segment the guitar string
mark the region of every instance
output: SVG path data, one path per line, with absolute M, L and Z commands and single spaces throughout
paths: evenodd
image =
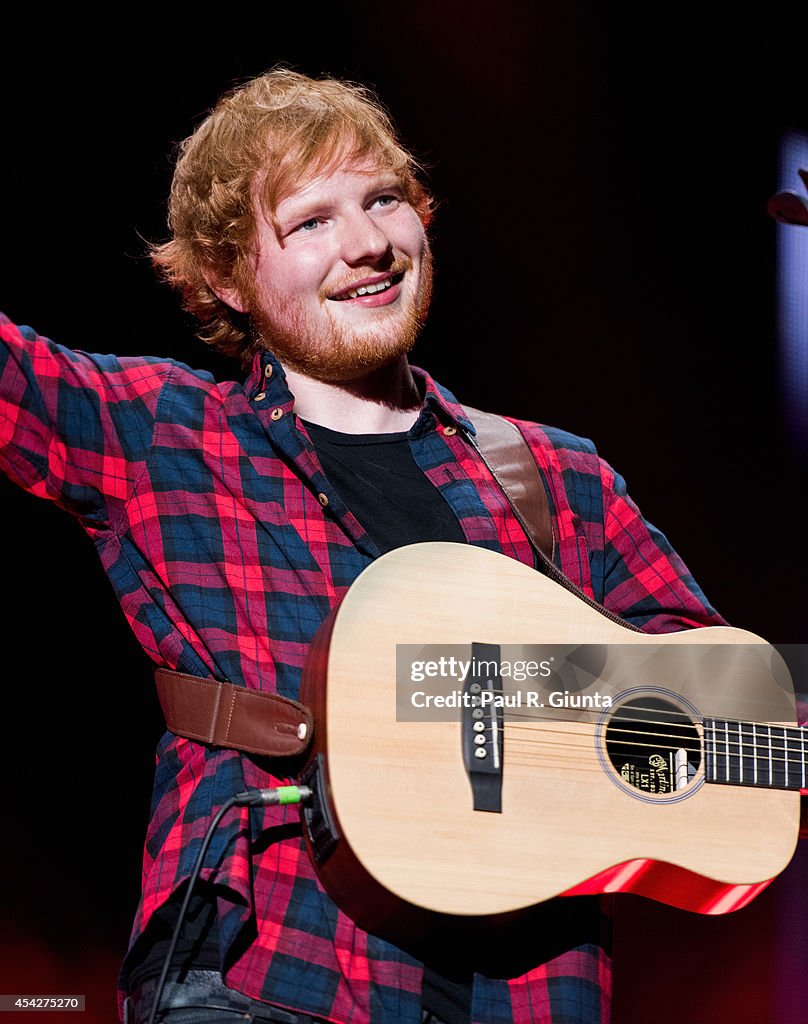
M 720 727 L 725 724 L 732 728 L 740 726 L 755 729 L 783 729 L 790 730 L 789 739 L 796 740 L 804 731 L 805 727 L 796 724 L 766 723 L 719 717 L 712 714 L 696 720 L 702 726 L 705 718 L 713 719 Z M 640 712 L 679 718 L 684 728 L 692 725 L 691 719 L 680 709 L 669 710 L 661 708 L 632 704 L 620 705 L 611 712 L 614 719 L 619 711 Z M 507 707 L 503 709 L 508 719 L 522 718 L 529 720 L 539 719 L 556 720 L 558 716 L 534 714 L 529 711 L 520 712 Z M 648 718 L 632 717 L 623 720 L 656 726 L 671 724 L 658 718 Z M 565 708 L 563 705 L 556 710 L 573 710 L 580 714 L 601 715 L 601 709 Z
M 570 759 L 551 759 L 547 760 L 537 759 L 531 759 L 525 760 L 521 758 L 512 756 L 505 759 L 505 766 L 526 768 L 531 770 L 544 769 L 550 771 L 554 769 L 562 769 L 565 774 L 572 773 L 594 777 L 603 775 L 603 768 L 599 765 L 583 765 Z M 536 783 L 541 785 L 541 780 L 537 778 Z
M 773 736 L 773 740 L 800 742 L 808 733 L 804 727 L 793 725 L 751 723 L 739 720 L 715 719 L 719 731 L 723 732 L 724 723 L 730 729 L 735 730 L 740 726 L 752 726 L 764 730 L 772 729 L 787 735 Z M 691 720 L 685 719 L 679 724 L 652 718 L 619 718 L 613 714 L 609 728 L 622 728 L 624 724 L 628 726 L 678 727 L 682 729 L 695 728 Z M 548 722 L 556 721 L 573 723 L 575 719 L 567 719 L 549 714 L 532 714 L 528 712 L 518 712 L 511 709 L 505 709 L 505 721 L 510 721 L 514 724 L 529 724 L 535 721 Z M 767 742 L 766 735 L 755 732 L 753 736 L 741 734 L 748 746 Z M 570 709 L 565 710 L 577 711 L 584 716 L 589 713 L 584 709 Z M 697 720 L 697 724 L 704 728 L 704 720 Z M 734 737 L 730 742 L 736 743 Z M 615 721 L 621 725 L 614 725 Z
M 722 736 L 717 738 L 717 748 L 721 752 L 715 756 L 747 756 L 746 751 L 751 749 L 749 756 L 756 756 L 760 759 L 772 760 L 792 764 L 802 764 L 802 752 L 772 745 L 771 749 L 773 757 L 769 758 L 767 751 L 762 745 L 748 744 L 739 744 L 734 740 L 728 741 Z M 698 737 L 685 737 L 671 733 L 661 733 L 649 730 L 610 727 L 608 731 L 611 739 L 616 733 L 622 736 L 638 736 L 654 741 L 650 743 L 618 738 L 613 741 L 622 747 L 631 746 L 658 746 L 664 740 L 674 741 L 679 747 L 692 752 L 699 752 L 703 746 Z M 776 757 L 780 752 L 789 755 L 782 758 Z M 523 742 L 530 738 L 525 736 Z M 512 723 L 517 726 L 523 723 Z M 576 734 L 568 731 L 568 735 Z M 584 731 L 579 735 L 587 735 Z
M 563 770 L 565 774 L 585 775 L 588 777 L 603 776 L 603 768 L 599 765 L 583 765 L 576 761 L 557 757 L 548 759 L 534 758 L 527 759 L 517 756 L 505 757 L 504 764 L 507 766 L 525 768 L 534 771 L 538 769 L 551 771 L 554 769 Z M 802 789 L 796 779 L 787 786 L 784 785 L 784 779 L 760 779 L 754 784 L 750 778 L 724 778 L 719 774 L 707 778 L 708 784 L 735 784 L 749 788 L 774 789 L 781 791 L 799 793 Z M 615 770 L 619 771 L 616 765 L 612 764 Z M 694 780 L 690 779 L 689 784 Z
M 543 746 L 561 746 L 569 748 L 577 748 L 578 744 L 565 741 L 555 744 L 540 738 L 526 737 L 513 738 L 509 736 L 506 742 L 513 745 L 521 744 L 523 749 L 534 748 L 538 745 Z M 660 745 L 659 741 L 653 742 L 631 741 L 620 740 L 615 745 L 623 749 L 627 747 L 636 748 L 650 748 L 659 749 Z M 697 744 L 686 746 L 680 744 L 679 748 L 684 749 L 689 753 L 697 754 L 701 752 L 701 746 Z M 567 732 L 559 735 L 580 736 L 585 740 L 592 734 Z
M 649 732 L 624 730 L 630 735 L 650 738 L 656 742 L 648 743 L 637 740 L 618 739 L 614 742 L 622 747 L 631 746 L 659 746 L 661 740 L 667 738 L 675 741 L 681 747 L 695 753 L 701 750 L 701 745 L 698 739 L 669 736 L 665 737 L 658 734 Z M 593 734 L 590 728 L 586 727 L 580 730 L 570 729 L 563 729 L 547 730 L 546 734 L 554 736 L 579 736 L 585 739 Z M 544 738 L 536 733 L 541 731 L 541 727 L 524 736 L 511 736 L 509 742 L 520 742 L 526 745 L 532 745 L 547 742 Z
M 804 727 L 776 725 L 769 726 L 737 720 L 722 720 L 732 729 L 741 726 L 758 726 L 762 729 L 784 730 L 787 735 L 771 736 L 771 747 L 773 751 L 784 751 L 790 756 L 785 759 L 790 762 L 794 759 L 789 755 L 795 755 L 797 764 L 802 762 L 802 749 L 798 750 L 787 744 L 803 744 Z M 627 726 L 610 724 L 608 728 L 610 732 L 626 732 L 658 737 L 660 739 L 685 740 L 680 734 L 659 732 L 633 727 L 648 725 L 655 727 L 669 726 L 675 723 L 663 722 L 655 719 L 633 718 L 631 719 L 616 719 Z M 743 735 L 740 744 L 736 736 L 725 737 L 721 728 L 715 734 L 714 740 L 722 749 L 728 745 L 735 749 L 748 749 L 764 752 L 769 739 L 765 734 Z M 546 722 L 559 721 L 555 716 L 513 712 L 508 708 L 505 719 L 515 725 L 525 724 L 529 726 L 535 721 Z M 689 720 L 678 726 L 683 729 L 694 728 Z M 703 722 L 698 723 L 704 728 Z
M 764 729 L 768 728 L 789 729 L 799 732 L 804 728 L 796 724 L 768 723 L 726 718 L 713 715 L 707 715 L 696 719 L 701 725 L 705 719 L 711 719 L 723 725 L 725 723 L 731 727 L 744 726 Z M 691 718 L 682 711 L 677 709 L 670 711 L 653 707 L 631 704 L 625 704 L 612 709 L 612 718 L 617 717 L 617 713 L 621 711 L 648 713 L 652 715 L 665 715 L 682 719 L 684 724 L 692 724 Z M 571 706 L 567 708 L 563 704 L 555 710 L 570 710 L 585 714 L 600 715 L 601 709 L 576 708 Z M 504 709 L 507 715 L 514 718 L 522 717 L 529 718 L 543 716 L 534 716 L 528 711 L 522 712 L 506 707 Z M 659 718 L 631 718 L 630 721 L 660 725 L 668 724 Z
M 549 750 L 546 757 L 542 757 L 543 751 L 527 751 L 517 748 L 507 747 L 503 759 L 504 764 L 532 768 L 540 767 L 557 768 L 595 775 L 602 775 L 602 769 L 600 765 L 590 764 L 581 764 L 580 761 L 572 758 L 573 753 L 580 752 L 579 748 L 568 745 L 552 745 L 563 751 L 560 755 Z M 732 781 L 738 782 L 745 781 L 751 783 L 751 780 L 725 780 L 719 777 L 723 774 L 719 767 L 713 775 L 717 776 L 709 780 L 713 782 Z M 788 787 L 796 792 L 801 788 L 797 783 L 796 772 L 793 786 Z M 768 785 L 763 779 L 757 783 L 761 786 Z M 773 785 L 770 772 L 768 786 Z
M 741 754 L 739 750 L 727 748 L 727 741 L 721 736 L 719 748 L 713 751 L 713 756 L 718 759 L 748 757 L 767 763 L 800 766 L 804 765 L 801 752 L 784 748 L 772 748 L 771 755 L 759 747 L 752 747 L 753 752 Z M 667 738 L 677 741 L 681 749 L 685 749 L 688 753 L 701 754 L 702 746 L 700 741 L 673 735 L 660 734 L 638 730 L 619 730 L 650 738 L 653 742 L 632 741 L 623 739 L 616 741 L 622 749 L 627 747 L 646 748 L 659 748 L 661 738 Z M 524 736 L 511 735 L 507 741 L 509 747 L 521 743 L 524 747 L 547 746 L 564 746 L 570 749 L 577 749 L 577 745 L 572 743 L 550 744 L 544 737 L 534 735 L 542 729 L 531 728 L 530 722 L 514 722 L 517 733 L 523 725 L 530 733 Z M 587 739 L 593 735 L 592 727 L 585 725 L 580 729 L 561 729 L 547 730 L 548 734 L 555 736 L 577 736 Z M 740 749 L 748 749 L 751 745 L 743 744 Z M 732 742 L 731 746 L 736 749 L 739 744 Z M 781 753 L 786 753 L 785 757 L 776 756 Z
M 554 750 L 564 753 L 582 753 L 582 744 L 562 742 L 558 743 L 520 743 L 508 740 L 506 747 L 507 756 L 511 756 L 515 753 L 523 755 L 534 755 L 537 751 Z M 795 780 L 802 775 L 803 761 L 785 758 L 763 756 L 758 754 L 757 763 L 762 766 L 795 768 Z M 656 751 L 660 750 L 660 743 L 631 743 L 621 742 L 621 752 L 624 757 L 630 757 L 632 752 Z M 727 758 L 738 760 L 739 756 L 731 752 L 720 751 L 714 753 L 716 764 L 716 773 L 720 771 Z M 679 748 L 689 755 L 701 755 L 700 748 Z M 732 767 L 736 769 L 742 766 L 736 763 Z M 751 760 L 751 755 L 742 760 Z

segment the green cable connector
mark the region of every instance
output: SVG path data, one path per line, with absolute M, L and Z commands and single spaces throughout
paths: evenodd
M 296 786 L 286 786 L 282 787 L 278 787 L 276 791 L 278 798 L 278 804 L 283 805 L 300 803 L 304 799 L 304 795 L 301 791 L 300 787 Z
M 268 789 L 253 789 L 237 794 L 232 798 L 231 805 L 254 807 L 259 806 L 272 806 L 298 804 L 303 803 L 311 798 L 313 794 L 310 787 L 291 785 Z

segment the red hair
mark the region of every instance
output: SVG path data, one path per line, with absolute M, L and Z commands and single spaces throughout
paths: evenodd
M 418 178 L 419 166 L 399 142 L 392 122 L 376 96 L 364 87 L 330 78 L 316 79 L 278 67 L 226 93 L 192 135 L 180 145 L 169 201 L 170 241 L 150 246 L 151 259 L 163 278 L 181 292 L 183 306 L 199 320 L 198 336 L 210 345 L 249 364 L 255 347 L 248 317 L 228 307 L 211 289 L 207 280 L 234 287 L 243 294 L 251 294 L 252 274 L 249 257 L 256 230 L 255 195 L 273 224 L 278 203 L 316 175 L 349 159 L 371 158 L 397 175 L 407 198 L 426 227 L 431 219 L 432 199 Z

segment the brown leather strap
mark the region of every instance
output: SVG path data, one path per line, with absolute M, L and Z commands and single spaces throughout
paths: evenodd
M 529 446 L 517 427 L 500 416 L 464 406 L 476 430 L 476 446 L 491 472 L 504 492 L 533 545 L 544 558 L 553 561 L 554 541 L 549 503 L 539 468 Z
M 158 667 L 155 672 L 155 681 L 159 699 L 169 730 L 177 735 L 213 746 L 224 747 L 267 756 L 288 756 L 302 753 L 310 742 L 313 726 L 313 715 L 304 705 L 283 697 L 211 679 L 206 679 Z

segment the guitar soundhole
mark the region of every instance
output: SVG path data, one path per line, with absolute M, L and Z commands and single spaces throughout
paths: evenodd
M 701 764 L 701 747 L 699 735 L 690 717 L 681 708 L 670 701 L 644 694 L 621 705 L 614 710 L 605 734 L 605 743 L 608 756 L 624 785 L 644 793 L 662 795 L 682 791 L 690 785 Z

